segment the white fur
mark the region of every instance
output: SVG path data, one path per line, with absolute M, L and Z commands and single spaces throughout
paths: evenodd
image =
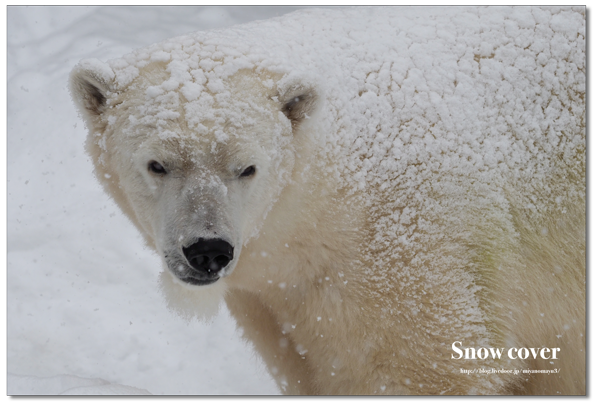
M 204 322 L 210 321 L 219 311 L 223 302 L 223 299 L 227 292 L 227 287 L 223 280 L 203 287 L 193 286 L 178 279 L 166 270 L 160 273 L 159 282 L 159 286 L 167 306 L 171 310 L 175 313 L 188 321 L 197 320 Z
M 160 283 L 168 306 L 186 318 L 205 318 L 223 297 L 246 337 L 253 342 L 285 394 L 581 394 L 585 392 L 585 23 L 579 8 L 418 9 L 361 9 L 342 12 L 309 11 L 266 22 L 222 32 L 197 33 L 153 45 L 106 65 L 84 62 L 74 69 L 71 79 L 72 94 L 89 127 L 88 149 L 99 176 L 109 173 L 113 178 L 99 180 L 166 263 Z M 215 284 L 205 288 L 184 286 L 177 280 L 191 271 L 181 252 L 198 238 L 222 238 L 234 245 L 234 257 Z M 467 347 L 561 347 L 561 357 L 551 365 L 542 359 L 452 360 L 450 346 L 457 340 Z M 562 368 L 558 375 L 464 374 L 460 370 L 474 367 L 524 369 Z M 167 175 L 154 175 L 147 167 L 152 159 L 166 166 Z M 252 164 L 257 174 L 242 178 L 240 172 Z

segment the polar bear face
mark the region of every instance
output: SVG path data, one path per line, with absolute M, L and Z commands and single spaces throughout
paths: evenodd
M 262 225 L 282 190 L 289 181 L 295 164 L 296 134 L 302 122 L 317 107 L 315 90 L 297 83 L 281 92 L 252 72 L 235 75 L 223 84 L 225 93 L 205 93 L 190 102 L 180 90 L 155 90 L 162 79 L 160 70 L 148 70 L 124 90 L 115 90 L 115 85 L 101 73 L 88 68 L 75 68 L 71 78 L 71 90 L 90 131 L 88 147 L 101 182 L 160 255 L 166 268 L 175 278 L 188 285 L 199 286 L 211 284 L 228 275 L 234 270 L 243 247 L 252 237 L 258 237 Z
M 130 152 L 124 150 L 116 153 L 117 168 L 125 171 L 119 176 L 123 189 L 130 201 L 138 219 L 149 233 L 167 268 L 178 278 L 189 284 L 198 285 L 210 284 L 231 273 L 235 267 L 243 244 L 258 232 L 271 204 L 275 201 L 293 166 L 293 157 L 288 147 L 273 147 L 274 140 L 261 138 L 278 132 L 270 127 L 273 122 L 261 122 L 260 126 L 230 139 L 225 143 L 211 144 L 210 140 L 199 141 L 189 138 L 161 139 L 154 130 L 137 138 Z

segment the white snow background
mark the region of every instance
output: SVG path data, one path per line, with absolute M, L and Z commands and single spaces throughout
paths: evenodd
M 288 13 L 297 8 L 275 7 L 248 8 L 230 7 L 8 7 L 8 100 L 8 149 L 7 344 L 8 394 L 98 394 L 141 393 L 115 384 L 140 388 L 154 394 L 274 394 L 279 392 L 260 359 L 242 339 L 225 307 L 211 324 L 187 323 L 168 311 L 156 284 L 161 265 L 155 253 L 144 247 L 140 235 L 103 191 L 92 174 L 92 166 L 83 149 L 87 131 L 76 113 L 67 88 L 68 74 L 80 59 L 94 57 L 104 60 L 120 57 L 134 49 L 171 37 L 194 31 L 217 28 Z

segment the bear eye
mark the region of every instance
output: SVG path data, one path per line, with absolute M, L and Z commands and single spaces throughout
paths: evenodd
M 163 166 L 159 163 L 158 162 L 153 160 L 148 163 L 148 170 L 155 174 L 166 174 L 167 172 Z
M 253 165 L 248 167 L 240 174 L 240 177 L 249 177 L 255 174 L 256 170 L 255 166 Z

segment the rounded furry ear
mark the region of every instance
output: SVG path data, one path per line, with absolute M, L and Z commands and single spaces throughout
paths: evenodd
M 278 98 L 283 103 L 281 110 L 290 120 L 294 130 L 306 119 L 310 117 L 316 110 L 318 101 L 318 95 L 314 87 L 300 84 L 297 84 L 290 87 Z
M 115 75 L 109 65 L 96 59 L 87 59 L 81 61 L 71 72 L 69 84 L 72 97 L 77 107 L 86 120 L 96 121 L 101 113 L 105 110 L 107 99 L 112 88 Z

